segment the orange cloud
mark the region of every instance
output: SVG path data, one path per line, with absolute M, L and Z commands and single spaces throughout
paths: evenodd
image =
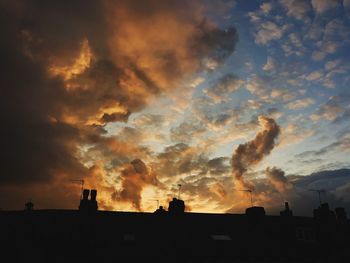
M 106 125 L 115 122 L 127 122 L 130 115 L 142 110 L 161 94 L 174 92 L 184 82 L 205 68 L 205 61 L 211 60 L 220 63 L 233 52 L 237 41 L 237 31 L 233 28 L 221 30 L 205 16 L 204 6 L 198 1 L 86 1 L 51 1 L 44 4 L 36 1 L 14 4 L 2 5 L 0 12 L 7 30 L 1 30 L 1 56 L 6 64 L 0 100 L 2 125 L 8 128 L 2 130 L 1 137 L 6 139 L 4 147 L 7 154 L 3 158 L 3 176 L 0 180 L 3 189 L 12 184 L 25 185 L 53 182 L 64 175 L 68 178 L 81 178 L 99 186 L 98 179 L 102 182 L 100 186 L 108 192 L 113 182 L 103 179 L 111 173 L 136 158 L 150 158 L 145 147 L 134 141 L 122 142 L 106 133 Z M 131 203 L 140 210 L 140 193 L 145 185 L 153 185 L 143 173 L 135 172 L 130 165 L 122 174 L 112 173 L 123 182 L 120 198 Z M 105 207 L 112 207 L 107 195 L 100 195 Z M 189 164 L 184 162 L 182 167 L 185 171 Z
M 144 162 L 139 159 L 135 159 L 129 164 L 125 165 L 121 171 L 122 189 L 114 193 L 113 198 L 118 201 L 131 202 L 136 210 L 141 211 L 141 195 L 143 188 L 147 185 L 157 185 L 158 181 L 156 175 L 148 168 Z

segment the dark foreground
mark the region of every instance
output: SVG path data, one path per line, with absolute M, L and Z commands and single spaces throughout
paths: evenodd
M 256 216 L 229 214 L 208 214 L 186 213 L 179 215 L 144 213 L 112 212 L 101 211 L 90 213 L 86 213 L 79 211 L 57 210 L 33 210 L 35 211 L 0 212 L 1 248 L 1 257 L 6 260 L 1 262 L 350 262 L 350 234 L 349 221 L 330 218 L 320 219 L 290 216 Z

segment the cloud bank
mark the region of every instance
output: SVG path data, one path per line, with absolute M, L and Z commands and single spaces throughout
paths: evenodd
M 113 163 L 125 164 L 136 158 L 144 158 L 147 150 L 130 142 L 126 143 L 114 137 L 107 137 L 106 125 L 115 122 L 127 122 L 131 115 L 142 110 L 157 97 L 178 88 L 195 74 L 208 68 L 208 62 L 220 64 L 234 51 L 238 36 L 235 27 L 220 29 L 209 19 L 205 17 L 205 5 L 196 1 L 73 1 L 16 1 L 1 1 L 1 22 L 0 48 L 2 77 L 0 103 L 0 115 L 2 126 L 0 133 L 2 149 L 1 160 L 2 174 L 0 181 L 2 188 L 13 187 L 12 195 L 18 195 L 23 188 L 35 185 L 56 183 L 62 187 L 68 187 L 69 179 L 84 178 L 91 181 L 94 175 L 89 168 L 97 162 L 107 176 L 112 170 Z M 123 189 L 119 198 L 130 201 L 139 210 L 139 189 L 132 188 L 126 172 L 122 172 Z

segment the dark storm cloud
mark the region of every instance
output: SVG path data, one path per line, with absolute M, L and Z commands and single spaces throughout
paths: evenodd
M 42 65 L 33 63 L 27 56 L 23 55 L 23 46 L 20 40 L 20 30 L 23 22 L 17 19 L 19 14 L 9 8 L 1 7 L 1 20 L 0 49 L 2 78 L 1 82 L 0 112 L 2 127 L 0 132 L 1 144 L 1 157 L 2 175 L 0 179 L 2 183 L 19 183 L 24 182 L 47 181 L 51 179 L 50 174 L 57 172 L 64 174 L 70 172 L 80 176 L 87 171 L 72 154 L 75 149 L 74 143 L 79 140 L 79 130 L 71 125 L 58 121 L 53 120 L 52 116 L 61 114 L 60 103 L 61 98 L 65 96 L 61 81 L 47 78 L 45 69 Z
M 3 185 L 12 184 L 49 182 L 60 178 L 62 184 L 72 178 L 83 178 L 91 173 L 81 162 L 92 163 L 96 157 L 89 159 L 89 151 L 81 160 L 78 154 L 81 146 L 90 145 L 90 151 L 94 150 L 102 154 L 107 153 L 109 163 L 114 152 L 125 161 L 131 152 L 143 154 L 139 147 L 100 136 L 106 133 L 102 125 L 117 121 L 127 121 L 130 114 L 142 110 L 149 102 L 149 98 L 174 88 L 181 79 L 205 68 L 205 60 L 214 60 L 220 63 L 233 52 L 237 39 L 237 31 L 233 28 L 221 30 L 204 18 L 200 3 L 193 1 L 93 1 L 34 1 L 2 1 L 0 11 L 0 54 L 1 58 L 0 119 L 2 127 L 0 132 L 1 144 L 1 174 L 0 181 Z M 171 21 L 170 25 L 163 22 Z

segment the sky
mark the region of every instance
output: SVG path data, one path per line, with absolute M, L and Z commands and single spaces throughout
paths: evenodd
M 37 209 L 57 208 L 76 209 L 79 203 L 80 185 L 76 180 L 84 180 L 84 187 L 98 190 L 99 210 L 154 211 L 158 202 L 164 206 L 180 192 L 188 212 L 241 213 L 250 205 L 249 193 L 241 190 L 252 190 L 254 205 L 264 206 L 270 214 L 278 212 L 288 200 L 299 214 L 307 214 L 318 205 L 317 195 L 309 189 L 326 189 L 324 198 L 334 206 L 346 206 L 349 210 L 350 182 L 350 163 L 348 156 L 350 148 L 350 99 L 349 84 L 350 0 L 210 1 L 157 1 L 153 0 L 135 1 L 14 1 L 0 0 L 0 29 L 1 80 L 0 94 L 1 144 L 0 209 L 22 209 L 25 202 L 31 199 Z

